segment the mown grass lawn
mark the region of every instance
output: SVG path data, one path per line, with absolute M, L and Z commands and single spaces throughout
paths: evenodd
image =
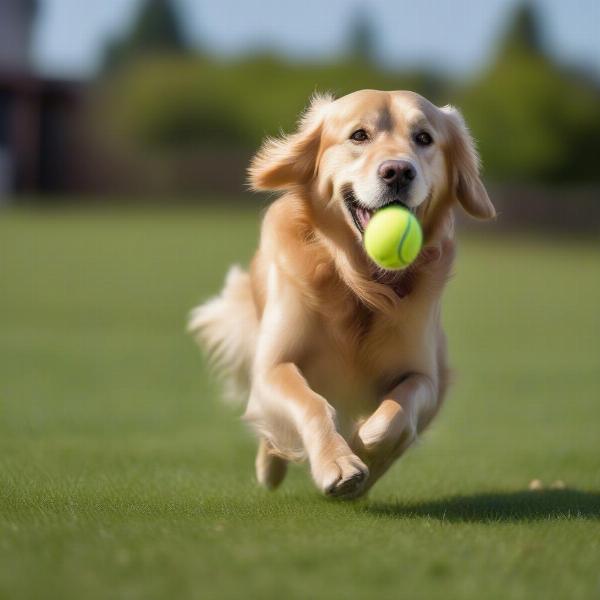
M 257 235 L 258 210 L 222 209 L 162 211 L 108 210 L 6 211 L 0 214 L 0 597 L 9 599 L 302 598 L 598 598 L 600 592 L 600 250 L 596 242 L 562 239 L 550 241 L 490 236 L 462 239 L 455 278 L 450 284 L 444 311 L 457 378 L 443 412 L 417 448 L 401 460 L 365 501 L 349 504 L 326 501 L 316 494 L 303 467 L 297 467 L 277 494 L 258 490 L 253 479 L 254 441 L 231 409 L 218 403 L 218 388 L 205 370 L 200 354 L 184 333 L 185 313 L 199 300 L 218 290 L 227 264 L 248 259 Z M 532 478 L 566 481 L 567 491 L 527 492 Z

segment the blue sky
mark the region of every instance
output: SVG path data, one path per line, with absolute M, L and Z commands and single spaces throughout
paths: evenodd
M 327 59 L 343 51 L 350 22 L 358 10 L 369 15 L 378 35 L 378 50 L 381 61 L 393 67 L 432 66 L 450 74 L 466 76 L 483 67 L 493 52 L 494 44 L 518 0 L 179 0 L 189 39 L 215 53 L 232 57 L 257 48 L 271 49 L 291 58 Z M 125 31 L 139 6 L 140 0 L 42 0 L 35 36 L 34 58 L 43 73 L 62 76 L 84 76 L 94 73 L 106 40 Z M 542 16 L 547 46 L 560 62 L 577 64 L 591 70 L 600 80 L 600 0 L 533 0 Z

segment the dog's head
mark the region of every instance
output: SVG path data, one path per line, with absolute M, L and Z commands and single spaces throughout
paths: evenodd
M 252 187 L 257 190 L 292 189 L 302 187 L 309 190 L 314 210 L 325 219 L 343 221 L 355 236 L 361 237 L 365 227 L 374 211 L 390 203 L 400 203 L 416 213 L 426 229 L 440 210 L 458 202 L 471 216 L 486 219 L 496 214 L 479 176 L 479 160 L 473 141 L 459 112 L 450 106 L 439 108 L 417 94 L 405 91 L 389 92 L 362 90 L 336 100 L 328 96 L 316 96 L 301 119 L 297 132 L 279 139 L 268 139 L 252 162 L 249 173 Z

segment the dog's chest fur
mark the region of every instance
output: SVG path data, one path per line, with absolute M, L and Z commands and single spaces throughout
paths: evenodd
M 436 314 L 423 315 L 423 305 L 404 298 L 395 313 L 385 314 L 371 310 L 346 297 L 328 308 L 327 314 L 317 320 L 311 344 L 300 367 L 312 389 L 325 397 L 337 409 L 338 414 L 353 421 L 371 413 L 381 400 L 383 395 L 410 373 L 416 372 L 428 374 L 433 378 L 437 377 L 436 351 L 437 339 L 440 329 L 438 303 L 428 308 Z

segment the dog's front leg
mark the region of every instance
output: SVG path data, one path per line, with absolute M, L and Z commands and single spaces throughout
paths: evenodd
M 361 454 L 369 466 L 370 472 L 368 487 L 372 486 L 385 472 L 391 465 L 416 439 L 418 432 L 422 430 L 435 414 L 438 404 L 438 388 L 429 377 L 419 374 L 411 374 L 389 392 L 375 411 L 360 427 L 358 435 L 362 447 Z
M 248 409 L 250 419 L 257 419 L 253 414 L 257 408 L 262 431 L 269 431 L 275 448 L 285 445 L 285 441 L 278 441 L 277 436 L 284 437 L 286 431 L 299 438 L 309 458 L 312 475 L 318 487 L 327 495 L 346 498 L 356 497 L 362 492 L 368 475 L 368 469 L 359 457 L 354 454 L 346 442 L 336 429 L 335 418 L 335 411 L 324 398 L 312 390 L 298 368 L 294 363 L 288 362 L 275 365 L 257 378 Z
M 326 399 L 311 388 L 299 365 L 310 360 L 310 344 L 319 328 L 323 326 L 319 317 L 310 309 L 296 280 L 279 267 L 279 263 L 272 263 L 268 268 L 266 300 L 261 319 L 252 372 L 252 388 L 245 417 L 255 424 L 261 436 L 267 440 L 273 452 L 288 460 L 304 456 L 309 458 L 312 475 L 317 485 L 325 494 L 338 497 L 355 497 L 361 493 L 368 475 L 368 469 L 336 429 L 335 412 Z

